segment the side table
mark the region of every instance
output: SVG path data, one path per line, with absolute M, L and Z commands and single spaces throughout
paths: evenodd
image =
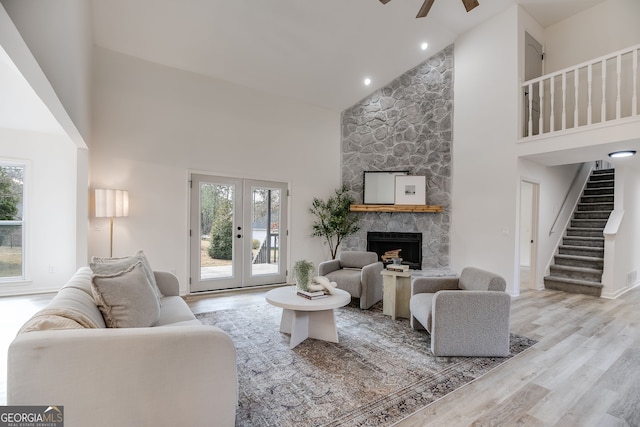
M 397 317 L 406 318 L 410 318 L 410 313 L 409 302 L 411 295 L 411 282 L 412 270 L 405 272 L 401 272 L 384 269 L 381 273 L 383 277 L 384 292 L 383 295 L 383 314 L 391 316 L 394 321 Z

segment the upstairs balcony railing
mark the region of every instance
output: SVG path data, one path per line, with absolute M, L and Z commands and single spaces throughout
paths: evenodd
M 530 80 L 521 85 L 524 96 L 524 118 L 521 137 L 525 139 L 564 132 L 589 126 L 601 125 L 630 118 L 638 118 L 640 85 L 638 64 L 640 45 L 632 47 L 571 67 Z

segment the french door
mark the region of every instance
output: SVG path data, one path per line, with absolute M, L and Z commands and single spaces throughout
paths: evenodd
M 287 183 L 282 183 L 215 176 L 191 174 L 190 220 L 190 292 L 208 291 L 286 282 L 287 206 Z

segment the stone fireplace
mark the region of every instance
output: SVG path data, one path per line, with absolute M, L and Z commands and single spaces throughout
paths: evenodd
M 451 156 L 453 101 L 454 49 L 451 45 L 343 112 L 341 116 L 342 126 L 342 180 L 358 204 L 363 200 L 363 171 L 408 171 L 412 175 L 425 175 L 427 181 L 426 204 L 443 206 L 443 212 L 437 213 L 405 212 L 368 212 L 356 213 L 360 218 L 360 231 L 344 240 L 342 250 L 364 250 L 368 247 L 367 238 L 369 232 L 410 233 L 421 235 L 421 263 L 422 270 L 440 270 L 449 268 L 449 240 L 451 197 Z M 402 258 L 407 260 L 407 253 L 403 251 Z
M 402 258 L 402 264 L 409 265 L 409 269 L 418 270 L 422 270 L 422 233 L 382 232 L 367 232 L 367 251 L 377 252 L 380 261 L 386 265 L 392 262 L 389 260 L 385 260 L 381 257 L 388 251 L 400 250 L 400 258 Z

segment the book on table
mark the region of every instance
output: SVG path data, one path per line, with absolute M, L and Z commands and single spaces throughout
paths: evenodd
M 309 292 L 311 291 L 298 290 L 296 294 L 307 299 L 313 299 L 326 298 L 328 295 L 323 291 L 317 291 Z
M 391 271 L 402 272 L 408 272 L 410 268 L 409 267 L 411 266 L 404 264 L 399 264 L 401 265 L 395 264 L 391 264 L 387 266 L 387 270 Z

